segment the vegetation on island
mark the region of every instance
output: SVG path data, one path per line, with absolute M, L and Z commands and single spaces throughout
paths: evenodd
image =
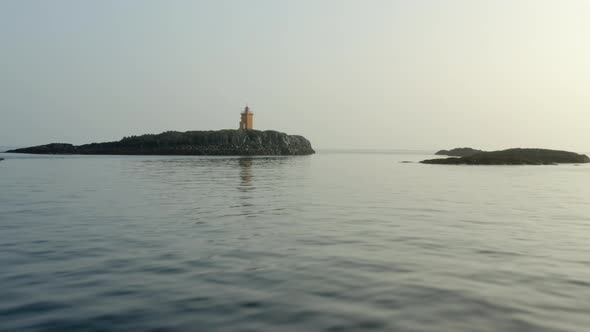
M 290 135 L 275 131 L 248 130 L 194 131 L 183 132 L 169 131 L 159 134 L 150 134 L 126 137 L 119 141 L 114 142 L 94 143 L 76 146 L 71 144 L 57 143 L 7 151 L 11 153 L 52 154 L 100 154 L 105 155 L 109 154 L 118 155 L 306 155 L 315 153 L 309 141 L 302 136 Z
M 425 160 L 420 163 L 427 164 L 466 165 L 552 165 L 564 163 L 589 163 L 590 159 L 587 155 L 564 151 L 543 149 L 530 149 L 516 148 L 507 150 L 488 152 L 481 152 L 470 156 Z

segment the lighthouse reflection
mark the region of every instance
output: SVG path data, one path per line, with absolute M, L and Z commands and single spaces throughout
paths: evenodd
M 244 157 L 239 159 L 240 171 L 240 176 L 241 180 L 239 188 L 242 191 L 249 191 L 254 189 L 252 182 L 253 178 L 252 172 L 253 158 L 248 157 Z

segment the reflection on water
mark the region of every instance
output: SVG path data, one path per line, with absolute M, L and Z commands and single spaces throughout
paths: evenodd
M 252 185 L 252 170 L 253 158 L 248 157 L 244 157 L 239 159 L 240 170 L 240 174 L 241 182 L 238 188 L 243 191 L 251 190 L 255 188 Z

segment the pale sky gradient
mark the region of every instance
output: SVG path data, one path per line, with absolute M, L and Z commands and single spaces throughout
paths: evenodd
M 50 0 L 0 0 L 0 145 L 20 146 L 58 142 L 82 143 L 115 140 L 131 134 L 156 133 L 168 130 L 197 130 L 237 128 L 241 110 L 246 102 L 254 109 L 256 129 L 271 129 L 307 136 L 317 148 L 398 148 L 431 150 L 464 146 L 491 149 L 514 147 L 541 147 L 590 152 L 590 1 L 582 0 L 273 0 Z

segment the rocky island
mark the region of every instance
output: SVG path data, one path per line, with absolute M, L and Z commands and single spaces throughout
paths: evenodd
M 441 155 L 457 157 L 464 157 L 471 156 L 478 153 L 484 152 L 484 151 L 466 147 L 463 148 L 457 148 L 449 150 L 441 150 L 435 153 L 435 155 Z
M 424 164 L 466 165 L 553 165 L 563 163 L 590 163 L 590 158 L 586 155 L 565 151 L 542 149 L 530 149 L 516 148 L 501 151 L 483 152 L 464 157 L 458 157 L 438 159 L 433 159 L 421 161 Z
M 229 130 L 213 131 L 194 131 L 182 132 L 170 131 L 159 134 L 151 134 L 127 137 L 115 142 L 95 143 L 75 146 L 71 144 L 61 143 L 55 143 L 6 151 L 10 153 L 45 154 L 71 154 L 94 155 L 249 155 L 307 155 L 315 153 L 310 142 L 302 136 L 292 135 L 270 130 L 262 131 L 250 129 Z

